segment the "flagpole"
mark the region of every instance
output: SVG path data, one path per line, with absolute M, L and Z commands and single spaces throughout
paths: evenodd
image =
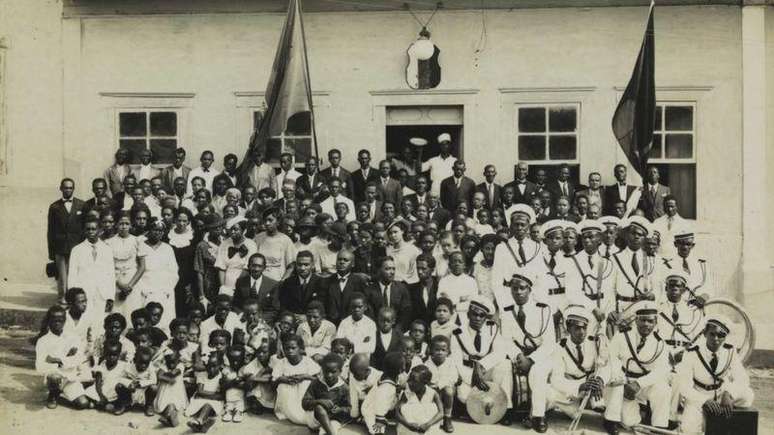
M 314 155 L 319 165 L 319 156 L 317 136 L 315 118 L 312 97 L 312 89 L 309 69 L 309 65 L 307 51 L 307 46 L 304 27 L 301 0 L 296 0 L 297 2 L 301 30 L 304 50 L 305 79 L 309 90 L 308 95 L 308 102 L 310 111 L 311 129 L 314 148 Z

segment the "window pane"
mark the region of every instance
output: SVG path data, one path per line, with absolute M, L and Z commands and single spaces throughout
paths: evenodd
M 520 136 L 518 142 L 519 160 L 546 160 L 546 153 L 545 136 Z
M 518 113 L 518 130 L 521 132 L 546 132 L 545 117 L 545 108 L 519 108 Z
M 577 140 L 575 136 L 549 136 L 549 160 L 572 160 L 576 159 L 577 153 L 576 151 L 577 147 Z
M 693 158 L 692 148 L 693 136 L 690 134 L 667 134 L 666 137 L 666 151 L 665 149 L 666 158 Z
M 119 142 L 119 146 L 120 148 L 129 150 L 130 156 L 130 163 L 135 164 L 141 163 L 139 158 L 140 152 L 146 149 L 146 139 L 120 139 Z
M 304 162 L 308 160 L 312 155 L 312 142 L 311 138 L 305 138 L 301 139 L 285 139 L 285 151 L 295 155 L 295 160 L 298 162 Z
M 549 132 L 572 132 L 576 131 L 577 125 L 577 110 L 573 107 L 554 107 L 549 109 Z
M 266 152 L 264 159 L 271 162 L 278 161 L 281 154 L 282 143 L 281 139 L 277 138 L 272 138 L 267 141 Z
M 693 108 L 690 106 L 670 106 L 665 108 L 666 129 L 670 131 L 691 131 L 693 126 Z
M 143 112 L 133 112 L 131 113 L 128 112 L 119 114 L 120 136 L 147 136 L 146 114 Z
M 294 114 L 288 120 L 287 126 L 285 134 L 288 135 L 311 135 L 311 113 L 307 111 Z
M 150 114 L 150 132 L 151 136 L 177 136 L 177 114 L 174 112 L 154 112 Z
M 150 148 L 153 154 L 153 163 L 173 163 L 174 161 L 175 152 L 177 145 L 177 139 L 150 139 Z
M 663 106 L 657 106 L 656 109 L 655 126 L 655 130 L 659 131 L 663 130 L 662 121 Z
M 662 158 L 662 149 L 661 151 L 662 135 L 660 134 L 654 134 L 653 139 L 653 146 L 650 151 L 649 158 Z

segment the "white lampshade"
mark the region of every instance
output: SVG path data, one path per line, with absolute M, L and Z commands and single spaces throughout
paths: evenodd
M 421 38 L 414 42 L 413 47 L 413 51 L 416 56 L 418 60 L 426 60 L 431 58 L 434 53 L 435 48 L 433 43 L 428 39 Z

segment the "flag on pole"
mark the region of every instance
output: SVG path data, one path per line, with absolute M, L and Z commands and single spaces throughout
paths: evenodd
M 255 165 L 251 158 L 254 151 L 260 152 L 264 159 L 275 150 L 268 150 L 269 139 L 282 135 L 286 131 L 289 119 L 296 114 L 308 113 L 312 138 L 311 149 L 314 157 L 318 157 L 311 88 L 301 6 L 299 0 L 289 0 L 287 15 L 278 44 L 269 80 L 266 88 L 265 97 L 266 110 L 259 125 L 254 126 L 247 152 L 239 169 L 239 175 L 243 178 L 248 177 Z M 286 143 L 286 151 L 294 154 L 297 161 L 306 161 L 310 156 L 307 150 L 288 148 Z
M 632 75 L 612 119 L 612 129 L 617 140 L 629 161 L 641 176 L 645 177 L 648 156 L 653 144 L 653 133 L 655 125 L 656 105 L 654 68 L 655 70 L 654 43 L 654 26 L 653 22 L 654 2 L 651 2 L 646 30 Z

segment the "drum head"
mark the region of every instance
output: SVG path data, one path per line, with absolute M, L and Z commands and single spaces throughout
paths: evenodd
M 729 319 L 732 324 L 729 326 L 730 332 L 726 339 L 726 343 L 733 345 L 737 350 L 743 362 L 747 362 L 755 346 L 755 331 L 749 317 L 739 304 L 731 300 L 723 298 L 712 299 L 705 304 L 704 310 L 707 317 L 713 314 L 720 314 Z
M 468 397 L 466 405 L 468 413 L 472 420 L 479 424 L 495 424 L 503 418 L 507 410 L 507 399 L 505 394 L 500 387 L 492 382 L 486 382 L 489 387 L 489 391 L 485 392 L 474 387 Z

